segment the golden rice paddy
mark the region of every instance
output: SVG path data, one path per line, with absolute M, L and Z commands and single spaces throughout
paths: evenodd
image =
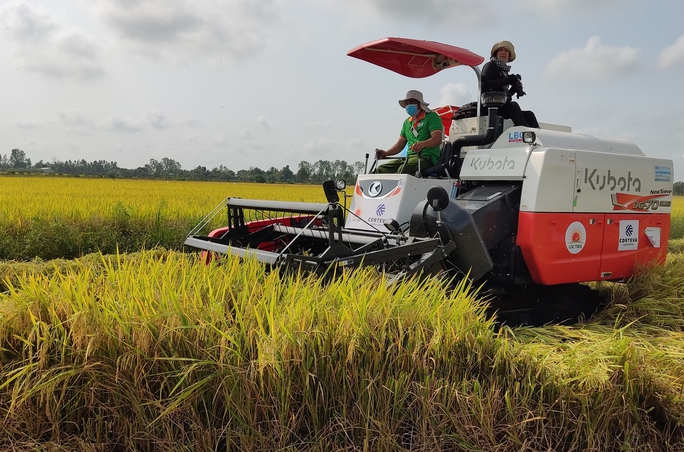
M 174 450 L 349 451 L 684 451 L 684 256 L 672 251 L 665 266 L 651 269 L 628 283 L 599 285 L 610 304 L 599 315 L 573 326 L 496 328 L 472 289 L 465 282 L 449 290 L 436 280 L 420 284 L 410 281 L 389 289 L 382 277 L 367 268 L 325 285 L 314 278 L 282 277 L 253 262 L 227 258 L 206 267 L 195 256 L 164 247 L 143 251 L 134 247 L 182 239 L 185 217 L 196 220 L 227 196 L 323 202 L 320 187 L 214 183 L 103 180 L 16 177 L 1 179 L 0 196 L 7 201 L 0 208 L 0 249 L 30 257 L 0 264 L 0 450 L 160 451 Z M 137 252 L 82 252 L 71 241 L 103 250 L 110 239 Z M 47 248 L 54 254 L 70 249 L 76 259 L 30 260 Z M 672 224 L 684 217 L 684 204 L 676 197 Z M 145 240 L 132 240 L 134 234 L 147 234 Z M 97 236 L 93 227 L 108 231 Z

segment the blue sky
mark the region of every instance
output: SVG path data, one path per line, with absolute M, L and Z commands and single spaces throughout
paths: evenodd
M 476 77 L 470 68 L 452 68 L 426 79 L 410 79 L 345 55 L 359 44 L 389 36 L 434 40 L 463 47 L 488 58 L 492 43 L 506 38 L 514 43 L 518 56 L 511 71 L 522 75 L 527 95 L 519 101 L 524 109 L 533 110 L 540 121 L 571 126 L 575 132 L 632 139 L 646 154 L 675 160 L 675 180 L 684 180 L 684 3 L 679 0 L 365 0 L 63 0 L 11 0 L 0 3 L 3 102 L 0 106 L 0 155 L 19 147 L 35 162 L 76 159 L 117 161 L 121 167 L 134 168 L 164 157 L 174 158 L 186 169 L 224 165 L 232 169 L 296 167 L 300 161 L 334 160 L 363 161 L 365 153 L 394 144 L 405 114 L 396 102 L 410 89 L 420 89 L 432 106 L 459 105 L 476 99 Z

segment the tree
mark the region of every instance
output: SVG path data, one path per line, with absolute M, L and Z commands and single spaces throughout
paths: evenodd
M 297 183 L 309 183 L 312 171 L 311 164 L 306 161 L 301 161 L 298 166 L 298 171 L 296 177 Z
M 235 172 L 224 166 L 220 165 L 219 167 L 212 169 L 209 176 L 211 180 L 224 181 L 228 181 L 235 180 L 236 176 Z
M 355 162 L 352 166 L 341 160 L 330 161 L 320 160 L 313 164 L 302 160 L 298 165 L 298 170 L 295 174 L 288 165 L 279 170 L 272 166 L 266 171 L 256 167 L 236 172 L 222 165 L 209 171 L 206 167 L 198 166 L 191 170 L 183 170 L 180 163 L 171 158 L 165 157 L 160 160 L 152 159 L 142 167 L 133 169 L 119 168 L 117 162 L 101 160 L 89 162 L 84 159 L 63 161 L 55 160 L 50 163 L 41 160 L 32 166 L 31 161 L 21 149 L 13 149 L 9 155 L 0 155 L 0 169 L 40 169 L 48 166 L 57 174 L 101 176 L 128 178 L 145 178 L 149 179 L 168 178 L 184 180 L 240 181 L 264 183 L 293 183 L 318 184 L 327 179 L 343 179 L 348 183 L 353 183 L 357 176 L 364 168 L 363 162 Z M 675 194 L 684 194 L 684 185 L 680 182 L 675 185 Z
M 162 168 L 163 174 L 167 176 L 172 175 L 178 174 L 182 168 L 180 163 L 170 158 L 164 157 L 161 161 Z
M 208 178 L 209 173 L 206 168 L 207 167 L 201 166 L 197 166 L 197 167 L 190 171 L 189 174 L 189 178 L 192 180 L 207 180 Z
M 11 154 L 9 160 L 9 166 L 16 169 L 21 168 L 30 168 L 31 164 L 30 160 L 27 160 L 25 152 L 19 149 L 12 149 Z
M 294 173 L 290 170 L 289 165 L 286 165 L 280 172 L 279 177 L 279 181 L 287 183 L 291 183 L 295 181 L 295 177 Z
M 311 178 L 311 182 L 316 183 L 321 183 L 326 180 L 334 178 L 334 174 L 332 165 L 329 161 L 325 160 L 320 160 L 313 164 L 313 174 Z
M 279 170 L 275 167 L 271 166 L 265 173 L 265 178 L 266 182 L 273 183 L 278 181 L 279 179 Z
M 162 163 L 155 159 L 150 159 L 148 164 L 145 165 L 146 168 L 149 174 L 155 177 L 159 177 L 162 176 L 163 172 L 163 167 Z
M 258 183 L 262 183 L 266 182 L 266 174 L 264 171 L 257 167 L 251 167 L 249 171 L 251 172 L 250 180 Z
M 684 182 L 675 182 L 673 188 L 673 194 L 676 195 L 684 195 Z

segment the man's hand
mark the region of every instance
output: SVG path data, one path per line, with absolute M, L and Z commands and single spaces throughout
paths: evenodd
M 379 149 L 376 149 L 375 152 L 375 158 L 378 159 L 383 159 L 387 156 L 387 152 L 383 150 Z
M 415 153 L 417 153 L 421 151 L 426 147 L 422 141 L 421 142 L 417 142 L 412 145 L 411 147 L 411 151 Z

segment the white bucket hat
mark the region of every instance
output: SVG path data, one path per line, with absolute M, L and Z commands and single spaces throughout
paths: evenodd
M 428 107 L 429 103 L 426 103 L 423 99 L 423 95 L 420 91 L 414 90 L 409 90 L 406 95 L 405 99 L 399 100 L 399 104 L 402 108 L 406 108 L 408 100 L 412 99 L 417 100 L 420 104 L 421 108 L 428 113 L 432 111 Z
M 516 58 L 515 48 L 511 42 L 506 40 L 503 40 L 496 43 L 492 48 L 490 56 L 495 56 L 496 52 L 501 48 L 506 48 L 509 52 L 509 57 L 508 62 L 513 62 Z

